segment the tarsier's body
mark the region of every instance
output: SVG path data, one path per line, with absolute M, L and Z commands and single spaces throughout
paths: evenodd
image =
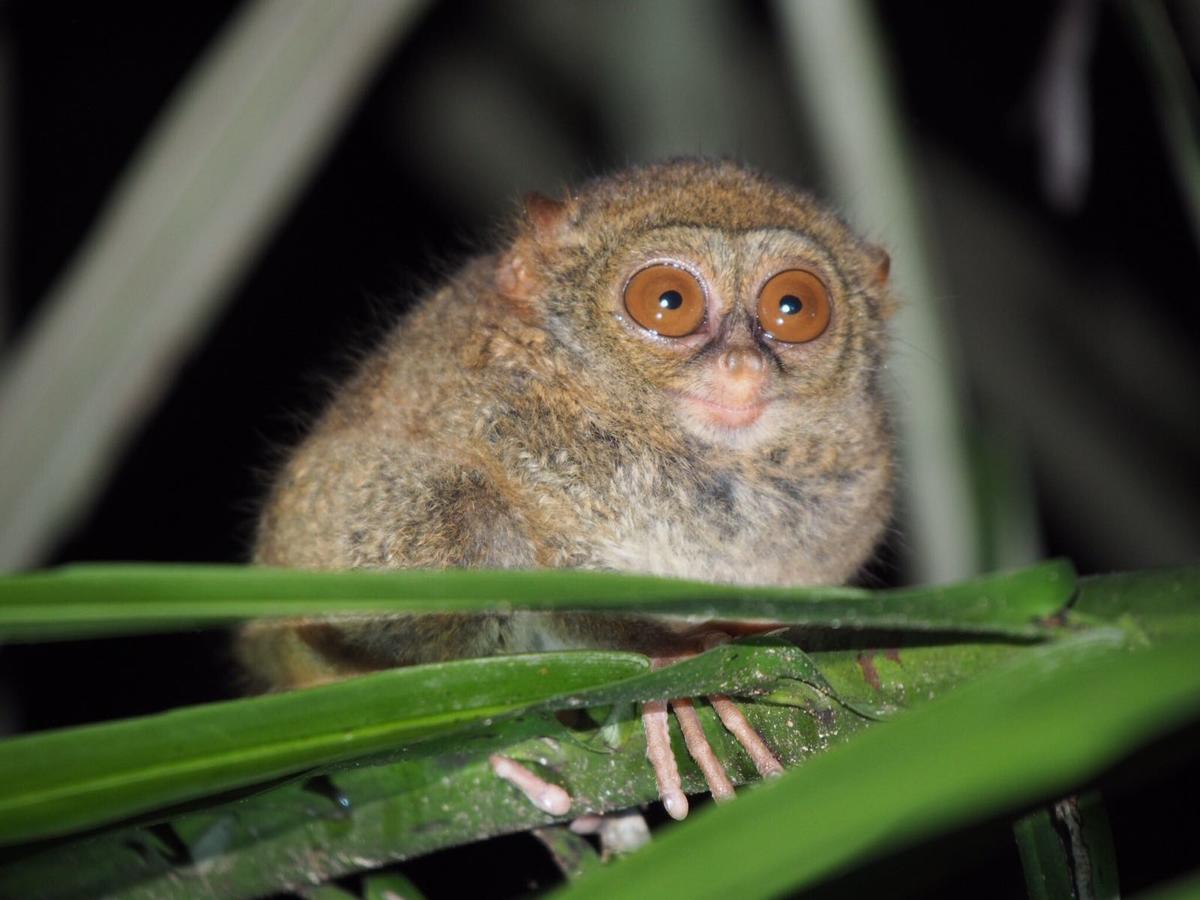
M 405 318 L 339 395 L 281 473 L 261 521 L 255 558 L 262 563 L 302 567 L 570 567 L 634 571 L 742 584 L 838 584 L 853 575 L 870 554 L 889 517 L 892 482 L 891 439 L 879 375 L 884 364 L 887 257 L 806 196 L 734 164 L 685 161 L 638 169 L 593 183 L 563 202 L 532 197 L 510 243 L 496 255 L 476 258 Z M 576 647 L 628 648 L 665 656 L 686 649 L 687 637 L 666 624 L 576 615 L 449 615 L 251 624 L 240 637 L 240 656 L 267 687 L 292 687 L 382 667 L 493 653 Z

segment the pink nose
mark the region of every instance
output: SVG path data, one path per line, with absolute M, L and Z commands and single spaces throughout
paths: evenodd
M 719 359 L 721 366 L 728 375 L 736 379 L 760 379 L 766 370 L 766 361 L 762 353 L 755 349 L 742 347 L 729 349 L 722 353 Z

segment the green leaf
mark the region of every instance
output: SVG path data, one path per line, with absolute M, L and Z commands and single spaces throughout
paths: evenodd
M 188 708 L 159 715 L 18 737 L 0 742 L 0 844 L 66 833 L 139 812 L 412 743 L 492 717 L 524 709 L 539 700 L 628 677 L 649 667 L 646 658 L 631 654 L 578 651 L 573 653 L 535 654 L 398 669 L 305 690 Z
M 396 872 L 375 875 L 364 879 L 364 900 L 424 900 L 424 896 L 420 891 L 410 880 L 400 873 Z
M 330 878 L 490 835 L 554 822 L 488 771 L 487 756 L 496 751 L 522 760 L 570 791 L 576 802 L 571 814 L 626 808 L 655 799 L 657 787 L 644 757 L 644 735 L 629 698 L 703 693 L 717 687 L 742 696 L 769 688 L 768 703 L 743 704 L 748 719 L 787 765 L 796 764 L 874 724 L 853 710 L 870 704 L 891 711 L 926 702 L 970 676 L 1027 650 L 1027 645 L 996 642 L 907 647 L 866 662 L 867 656 L 856 651 L 820 651 L 810 657 L 795 648 L 759 638 L 718 648 L 692 660 L 618 683 L 544 701 L 542 708 L 567 707 L 581 703 L 618 704 L 614 719 L 589 717 L 571 728 L 536 714 L 435 737 L 404 750 L 396 761 L 335 769 L 329 777 L 348 807 L 332 799 L 334 791 L 318 793 L 295 782 L 212 808 L 173 816 L 171 822 L 185 855 L 160 848 L 156 835 L 141 827 L 122 827 L 45 850 L 21 851 L 0 866 L 0 895 L 22 896 L 53 877 L 56 897 L 127 896 L 191 896 L 252 896 L 308 883 L 311 877 Z M 705 704 L 697 707 L 710 741 L 737 784 L 758 778 L 751 762 Z M 675 732 L 675 744 L 686 791 L 702 792 L 705 784 Z M 297 875 L 295 859 L 305 857 L 307 870 Z
M 814 884 L 847 867 L 911 845 L 961 825 L 1014 809 L 1048 794 L 1064 793 L 1151 738 L 1200 714 L 1200 640 L 1191 638 L 1136 652 L 1114 652 L 1115 635 L 1101 632 L 1027 650 L 1019 659 L 883 727 L 869 730 L 836 751 L 820 756 L 725 807 L 705 809 L 687 822 L 666 832 L 643 852 L 616 862 L 564 892 L 570 898 L 643 896 L 768 897 Z
M 1191 222 L 1194 238 L 1200 243 L 1200 127 L 1200 94 L 1197 90 L 1187 54 L 1172 26 L 1171 17 L 1161 0 L 1123 0 L 1115 6 L 1124 16 L 1134 47 L 1144 66 L 1163 132 L 1163 140 L 1180 188 L 1179 195 Z
M 645 762 L 641 729 L 630 711 L 600 729 L 603 712 L 567 726 L 536 711 L 650 696 L 695 696 L 727 681 L 770 702 L 745 704 L 746 715 L 787 765 L 814 766 L 813 755 L 851 740 L 867 729 L 886 735 L 908 718 L 891 715 L 902 709 L 937 709 L 966 679 L 1045 651 L 1039 644 L 991 639 L 962 644 L 938 633 L 803 629 L 794 634 L 815 649 L 809 656 L 762 638 L 730 645 L 677 666 L 589 690 L 555 696 L 529 708 L 521 718 L 499 718 L 425 740 L 379 761 L 329 771 L 334 784 L 350 800 L 349 810 L 295 781 L 248 797 L 172 816 L 176 850 L 143 827 L 126 825 L 54 846 L 11 848 L 0 862 L 0 896 L 29 896 L 54 883 L 53 897 L 238 897 L 291 889 L 471 840 L 554 822 L 488 771 L 487 755 L 497 751 L 513 756 L 569 790 L 576 801 L 571 814 L 625 808 L 655 797 L 654 779 Z M 1195 592 L 1197 570 L 1182 570 L 1168 584 L 1157 573 L 1086 580 L 1066 627 L 1049 630 L 1058 637 L 1084 627 L 1083 639 L 1111 647 L 1166 638 L 1172 631 L 1158 628 L 1155 610 L 1185 619 L 1200 612 Z M 702 704 L 698 708 L 708 736 L 736 784 L 755 779 L 753 766 Z M 941 757 L 944 740 L 935 729 L 926 731 L 927 747 L 904 754 L 917 767 Z M 703 782 L 675 737 L 686 791 L 703 790 Z M 1006 801 L 986 796 L 961 815 L 984 817 Z M 1110 697 L 1096 697 L 1083 704 L 1067 695 L 1072 716 L 1109 704 Z M 1009 721 L 1001 718 L 990 722 L 999 745 L 1011 739 Z M 853 711 L 863 707 L 893 720 L 881 726 Z M 857 800 L 856 773 L 848 773 L 844 796 Z M 1060 783 L 1034 798 L 1048 801 L 1067 790 Z M 855 863 L 880 852 L 877 847 L 859 845 Z M 1143 608 L 1142 597 L 1156 594 L 1166 599 Z M 896 782 L 908 782 L 908 773 L 892 770 Z M 1119 591 L 1108 592 L 1108 581 L 1119 581 Z M 733 807 L 753 800 L 753 790 Z M 863 828 L 876 827 L 869 814 Z M 957 721 L 944 726 L 956 734 Z M 1069 714 L 1062 727 L 1074 728 Z
M 1140 635 L 1147 643 L 1187 636 L 1200 636 L 1200 567 L 1189 566 L 1089 577 L 1080 580 L 1078 597 L 1071 612 L 1120 625 Z
M 124 634 L 232 624 L 249 618 L 346 613 L 442 612 L 459 610 L 564 609 L 675 615 L 703 619 L 735 619 L 842 628 L 882 628 L 1037 637 L 1045 633 L 1036 621 L 1060 610 L 1073 595 L 1075 580 L 1071 564 L 1059 559 L 1014 572 L 1000 573 L 942 587 L 879 591 L 833 587 L 805 588 L 743 587 L 634 575 L 560 570 L 508 571 L 471 570 L 318 572 L 230 566 L 125 565 L 77 566 L 0 578 L 0 638 L 30 640 Z
M 1031 900 L 1050 900 L 1080 898 L 1103 898 L 1119 896 L 1116 856 L 1108 817 L 1099 792 L 1091 791 L 1081 795 L 1067 797 L 1024 816 L 1015 823 L 1014 831 L 1023 867 L 1028 894 Z
M 1164 885 L 1161 885 L 1136 895 L 1136 900 L 1195 900 L 1200 897 L 1200 870 Z
M 601 867 L 602 863 L 599 854 L 585 838 L 563 825 L 533 829 L 533 834 L 545 847 L 562 873 L 571 881 Z
M 357 895 L 331 884 L 326 884 L 307 890 L 302 893 L 303 900 L 359 900 Z
M 745 696 L 769 687 L 768 703 L 743 704 L 744 713 L 785 764 L 794 765 L 874 724 L 853 709 L 874 704 L 889 711 L 924 703 L 970 676 L 1027 650 L 1027 645 L 997 642 L 910 647 L 882 654 L 868 666 L 864 653 L 822 650 L 810 657 L 795 648 L 760 638 L 718 648 L 692 660 L 620 683 L 547 700 L 541 707 L 568 707 L 579 703 L 616 704 L 614 717 L 586 717 L 571 727 L 538 714 L 477 725 L 406 748 L 396 760 L 333 770 L 321 793 L 294 782 L 211 808 L 173 815 L 174 849 L 162 846 L 156 832 L 130 825 L 48 848 L 14 848 L 0 865 L 0 895 L 24 896 L 52 878 L 57 898 L 128 897 L 254 896 L 327 879 L 491 835 L 554 822 L 488 771 L 487 756 L 496 751 L 515 757 L 569 790 L 575 801 L 571 814 L 619 809 L 654 800 L 658 790 L 645 758 L 644 734 L 628 698 L 703 693 L 716 687 Z M 705 704 L 697 707 L 709 739 L 737 784 L 758 778 L 752 763 Z M 686 791 L 703 792 L 705 784 L 676 731 L 674 739 Z M 306 859 L 304 872 L 295 869 L 299 857 Z
M 1070 863 L 1069 847 L 1065 847 L 1055 827 L 1051 809 L 1043 807 L 1023 817 L 1014 825 L 1014 829 L 1025 877 L 1026 887 L 1029 900 L 1077 900 L 1078 895 L 1075 889 Z
M 385 750 L 395 750 L 490 719 L 536 709 L 551 710 L 704 694 L 719 690 L 736 694 L 763 690 L 783 679 L 821 679 L 810 661 L 798 648 L 774 643 L 752 642 L 726 645 L 652 673 L 647 658 L 634 654 L 592 651 L 521 655 L 396 669 L 305 690 L 199 706 L 158 715 L 19 737 L 0 742 L 0 845 L 67 833 L 198 797 L 311 770 Z

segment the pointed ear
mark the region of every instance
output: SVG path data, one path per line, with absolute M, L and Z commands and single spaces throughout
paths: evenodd
M 890 256 L 882 247 L 870 243 L 867 247 L 868 264 L 872 272 L 874 282 L 878 287 L 886 284 L 889 278 L 891 265 Z
M 575 200 L 568 196 L 561 200 L 552 199 L 538 192 L 530 192 L 523 197 L 525 216 L 538 243 L 553 244 L 564 238 L 574 223 L 576 208 Z
M 897 298 L 891 289 L 889 282 L 891 263 L 889 254 L 880 246 L 868 243 L 865 247 L 867 278 L 872 286 L 878 290 L 879 304 L 879 310 L 884 320 L 891 319 L 897 310 L 898 304 Z
M 523 210 L 526 227 L 513 244 L 500 258 L 495 273 L 496 290 L 510 302 L 515 311 L 523 318 L 536 318 L 534 302 L 540 283 L 538 272 L 541 255 L 566 241 L 574 224 L 578 204 L 569 195 L 561 200 L 555 200 L 535 191 L 523 197 Z
M 867 260 L 866 264 L 867 276 L 870 282 L 879 292 L 880 312 L 884 320 L 891 319 L 897 310 L 898 304 L 896 296 L 890 289 L 889 281 L 891 265 L 890 255 L 881 247 L 873 244 L 869 244 L 865 247 Z

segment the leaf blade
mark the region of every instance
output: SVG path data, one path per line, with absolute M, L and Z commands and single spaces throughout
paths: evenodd
M 0 742 L 0 845 L 62 834 L 154 808 L 427 739 L 491 717 L 510 714 L 567 691 L 607 683 L 646 670 L 646 658 L 631 654 L 578 651 L 566 654 L 533 654 L 392 670 L 306 690 L 203 705 L 151 716 L 17 737 Z
M 278 616 L 529 609 L 562 609 L 685 616 L 696 619 L 739 619 L 844 628 L 862 627 L 960 631 L 1034 638 L 1045 634 L 1036 621 L 1061 609 L 1074 593 L 1074 568 L 1062 559 L 1031 567 L 938 587 L 882 591 L 840 587 L 790 588 L 733 586 L 638 575 L 570 570 L 436 570 L 317 572 L 234 566 L 112 565 L 73 566 L 0 578 L 0 639 L 37 640 L 228 625 L 251 618 Z
M 706 810 L 657 839 L 644 853 L 620 861 L 559 895 L 571 898 L 645 896 L 661 890 L 701 897 L 768 897 L 816 883 L 852 861 L 861 862 L 955 826 L 1074 786 L 1146 739 L 1200 713 L 1200 671 L 1194 664 L 1200 640 L 1191 638 L 1136 652 L 1114 652 L 1122 640 L 1110 631 L 1028 650 L 1022 659 L 880 729 L 869 730 L 838 751 L 817 758 L 725 808 Z

